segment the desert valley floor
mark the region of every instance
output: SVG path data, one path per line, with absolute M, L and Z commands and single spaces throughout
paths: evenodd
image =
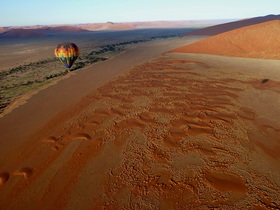
M 190 36 L 179 39 L 155 41 L 137 46 L 108 61 L 90 66 L 77 72 L 34 95 L 23 104 L 4 116 L 0 120 L 1 145 L 0 150 L 0 209 L 185 209 L 280 209 L 280 203 L 280 136 L 280 61 L 196 54 L 173 53 L 169 51 L 190 41 Z

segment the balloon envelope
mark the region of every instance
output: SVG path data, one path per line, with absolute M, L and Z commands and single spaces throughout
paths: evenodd
M 54 52 L 57 58 L 64 64 L 66 68 L 71 68 L 71 67 L 77 58 L 79 54 L 79 48 L 73 43 L 67 42 L 65 42 L 60 44 L 55 48 Z

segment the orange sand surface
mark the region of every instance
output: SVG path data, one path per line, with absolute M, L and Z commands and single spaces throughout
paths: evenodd
M 280 15 L 266 15 L 268 16 L 263 16 L 255 17 L 247 19 L 242 19 L 242 20 L 225 23 L 220 24 L 216 24 L 212 26 L 206 27 L 201 29 L 195 30 L 186 34 L 187 36 L 194 35 L 206 36 L 215 35 L 229 31 L 234 30 L 239 28 L 261 23 L 274 20 L 280 20 Z
M 280 20 L 275 20 L 241 28 L 237 29 L 210 37 L 195 43 L 178 48 L 173 51 L 174 52 L 195 53 L 212 54 L 229 56 L 246 57 L 255 58 L 276 59 L 280 59 Z
M 280 203 L 280 154 L 280 111 L 279 107 L 280 85 L 280 62 L 268 60 L 235 58 L 216 56 L 169 53 L 137 65 L 113 79 L 102 84 L 83 96 L 81 100 L 71 102 L 73 106 L 57 109 L 55 115 L 48 118 L 43 114 L 52 106 L 42 104 L 42 108 L 21 118 L 21 122 L 14 121 L 14 128 L 4 126 L 7 119 L 18 119 L 11 116 L 30 104 L 37 104 L 32 99 L 41 100 L 36 94 L 27 103 L 0 119 L 1 135 L 7 138 L 1 138 L 0 169 L 0 209 L 191 209 L 280 209 Z M 71 97 L 71 92 L 77 99 L 78 89 L 84 87 L 80 84 L 70 91 L 63 89 L 43 92 L 38 94 L 57 94 L 63 98 Z M 63 88 L 62 84 L 81 77 L 87 84 L 89 79 L 81 72 L 53 86 Z M 42 115 L 46 123 L 41 127 L 28 120 Z M 31 123 L 34 129 L 29 128 L 30 135 L 20 136 Z M 132 59 L 133 51 L 125 55 Z M 149 53 L 148 46 L 141 53 Z M 138 51 L 139 61 L 143 61 Z M 157 48 L 153 44 L 151 51 Z

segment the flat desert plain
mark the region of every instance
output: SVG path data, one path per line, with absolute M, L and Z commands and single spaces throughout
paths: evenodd
M 280 203 L 280 136 L 280 90 L 280 61 L 272 60 L 178 53 L 163 53 L 189 42 L 193 42 L 194 38 L 184 37 L 180 39 L 155 41 L 137 46 L 114 58 L 104 62 L 86 67 L 54 85 L 39 92 L 17 108 L 0 119 L 1 147 L 0 170 L 0 209 L 216 209 L 280 209 Z

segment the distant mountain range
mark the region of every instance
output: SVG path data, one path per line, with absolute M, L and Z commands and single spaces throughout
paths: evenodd
M 55 25 L 43 26 L 39 25 L 35 26 L 9 27 L 0 27 L 0 38 L 14 38 L 43 37 L 48 36 L 52 34 L 61 33 L 79 33 L 92 31 L 109 30 L 130 30 L 134 29 L 155 28 L 180 28 L 189 27 L 196 28 L 201 27 L 199 28 L 205 27 L 210 25 L 214 25 L 231 21 L 231 20 L 193 20 L 188 21 L 164 21 L 142 22 L 116 23 L 111 22 L 103 23 L 76 24 L 70 25 L 63 25 L 59 26 Z
M 0 38 L 17 38 L 40 37 L 44 37 L 59 33 L 82 33 L 91 31 L 110 30 L 130 30 L 134 29 L 155 28 L 185 28 L 200 28 L 185 34 L 186 36 L 197 35 L 211 36 L 215 35 L 240 28 L 273 20 L 280 20 L 280 15 L 269 15 L 267 16 L 257 17 L 235 21 L 231 20 L 200 20 L 178 21 L 164 21 L 142 22 L 115 23 L 111 22 L 103 23 L 75 24 L 71 25 L 61 25 L 59 26 L 55 25 L 43 26 L 39 25 L 35 26 L 13 27 L 0 27 Z
M 17 38 L 38 37 L 42 37 L 47 36 L 54 33 L 67 33 L 82 32 L 86 32 L 89 30 L 82 29 L 78 27 L 72 26 L 63 26 L 49 27 L 43 26 L 45 27 L 35 26 L 32 28 L 28 28 L 24 27 L 20 28 L 21 27 L 15 28 L 8 28 L 8 29 L 0 28 L 0 38 Z M 2 30 L 2 34 L 1 32 Z

